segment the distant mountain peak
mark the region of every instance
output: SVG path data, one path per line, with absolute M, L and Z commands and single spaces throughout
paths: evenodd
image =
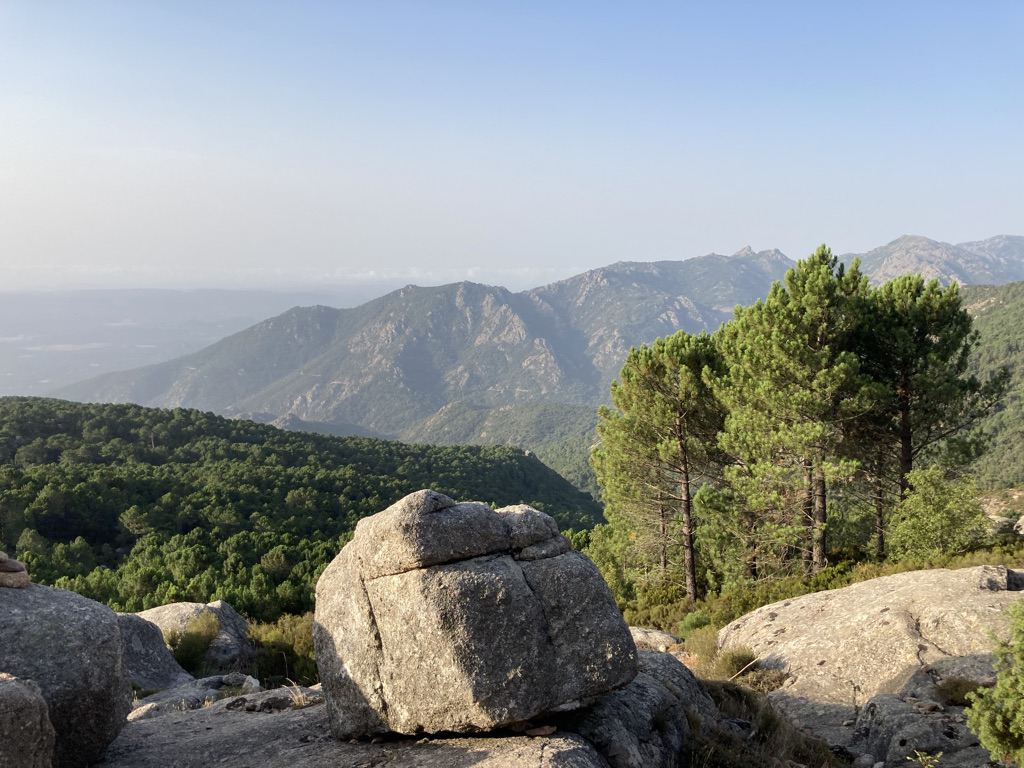
M 750 256 L 756 255 L 756 252 L 748 245 L 731 255 L 735 258 L 749 257 Z

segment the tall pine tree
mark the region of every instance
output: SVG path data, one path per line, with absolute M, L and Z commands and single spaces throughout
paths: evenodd
M 856 261 L 848 272 L 825 245 L 788 272 L 783 282 L 774 284 L 766 301 L 735 309 L 735 319 L 721 328 L 720 346 L 728 373 L 715 390 L 728 412 L 720 444 L 736 461 L 726 474 L 748 503 L 758 508 L 764 521 L 785 535 L 787 521 L 791 531 L 802 527 L 807 532 L 800 544 L 809 557 L 811 570 L 818 571 L 826 565 L 826 518 L 828 483 L 851 477 L 854 466 L 842 455 L 841 446 L 849 427 L 869 409 L 874 393 L 871 383 L 861 373 L 858 357 L 849 349 L 849 340 L 864 309 L 869 286 Z

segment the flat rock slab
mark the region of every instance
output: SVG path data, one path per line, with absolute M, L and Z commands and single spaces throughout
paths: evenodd
M 721 648 L 749 647 L 765 664 L 785 670 L 790 675 L 783 688 L 770 694 L 770 701 L 790 717 L 833 745 L 848 746 L 856 744 L 855 722 L 868 701 L 879 695 L 922 695 L 922 671 L 937 679 L 946 668 L 949 676 L 973 669 L 979 683 L 991 678 L 989 631 L 1005 637 L 1008 631 L 1007 607 L 1021 599 L 1024 574 L 999 566 L 984 566 L 955 570 L 940 569 L 903 573 L 871 580 L 840 589 L 806 595 L 759 608 L 724 627 L 718 635 Z
M 330 733 L 326 707 L 322 705 L 273 713 L 229 709 L 230 699 L 204 709 L 184 712 L 156 719 L 129 723 L 98 764 L 107 768 L 151 768 L 164 765 L 179 768 L 280 768 L 285 765 L 306 768 L 368 768 L 375 766 L 398 768 L 607 768 L 607 764 L 586 741 L 577 735 L 556 733 L 546 737 L 517 736 L 437 739 L 396 739 L 374 744 L 365 741 L 352 744 L 335 739 Z

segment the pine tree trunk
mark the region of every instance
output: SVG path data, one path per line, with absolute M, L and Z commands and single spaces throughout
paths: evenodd
M 907 477 L 913 468 L 911 413 L 908 385 L 904 384 L 899 390 L 900 433 L 900 501 L 904 500 L 909 489 Z
M 667 505 L 663 497 L 659 500 L 660 534 L 660 571 L 662 578 L 666 577 L 668 569 L 667 547 L 668 539 L 667 514 Z
M 812 571 L 816 573 L 826 567 L 826 484 L 823 469 L 819 466 L 815 466 L 813 476 L 813 488 L 814 492 L 813 509 Z
M 683 452 L 681 464 L 681 480 L 680 485 L 682 520 L 682 531 L 686 588 L 687 595 L 692 601 L 698 599 L 695 566 L 692 517 L 692 501 L 690 485 L 689 468 L 686 454 Z
M 805 529 L 805 540 L 801 548 L 804 572 L 809 574 L 812 570 L 812 553 L 814 534 L 814 498 L 812 464 L 810 460 L 804 460 L 804 484 L 802 504 L 802 524 Z
M 884 510 L 884 481 L 881 468 L 875 482 L 875 517 L 876 559 L 880 562 L 885 558 Z

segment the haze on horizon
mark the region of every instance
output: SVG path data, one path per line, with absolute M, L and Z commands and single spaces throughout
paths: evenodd
M 0 289 L 83 287 L 277 287 L 358 281 L 440 283 L 467 278 L 522 289 L 615 261 L 677 259 L 743 248 L 777 248 L 798 259 L 825 240 L 838 253 L 866 251 L 906 233 L 956 242 L 1024 232 L 1024 4 L 1010 0 L 982 3 L 690 3 L 684 4 L 397 2 L 360 3 L 34 2 L 0 2 Z

